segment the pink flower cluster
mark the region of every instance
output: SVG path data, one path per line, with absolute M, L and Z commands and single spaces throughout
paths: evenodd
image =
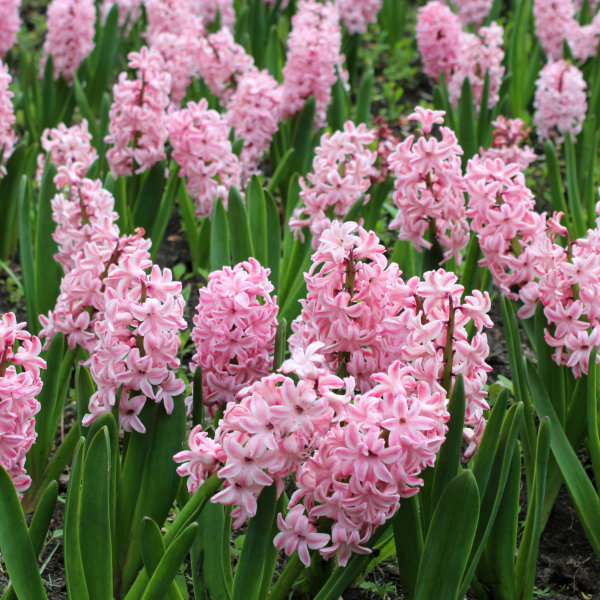
M 181 284 L 172 280 L 171 271 L 152 264 L 149 253 L 150 241 L 143 238 L 143 231 L 138 231 L 136 235 L 119 237 L 119 231 L 115 223 L 114 198 L 101 187 L 100 181 L 83 180 L 70 182 L 69 199 L 60 194 L 53 199 L 53 215 L 58 224 L 55 238 L 59 246 L 58 260 L 66 267 L 55 309 L 46 317 L 39 317 L 44 327 L 42 334 L 50 338 L 59 330 L 65 334 L 71 348 L 78 344 L 89 353 L 88 366 L 98 389 L 90 400 L 89 413 L 83 418 L 86 425 L 118 404 L 120 425 L 126 430 L 146 431 L 138 416 L 147 398 L 163 403 L 168 414 L 173 410 L 173 397 L 182 394 L 185 388 L 184 382 L 176 377 L 173 370 L 179 366 L 178 353 L 180 342 L 177 332 L 187 327 L 182 315 L 185 303 L 180 293 Z
M 51 0 L 47 13 L 47 25 L 48 29 L 43 48 L 42 67 L 43 69 L 50 54 L 53 58 L 55 80 L 61 75 L 68 83 L 72 83 L 74 75 L 81 63 L 90 53 L 94 47 L 94 41 L 96 13 L 93 0 Z
M 112 170 L 115 175 L 130 175 L 134 172 L 140 173 L 150 168 L 165 157 L 164 146 L 168 135 L 166 110 L 169 103 L 171 76 L 164 71 L 164 61 L 158 52 L 143 47 L 139 52 L 132 52 L 128 54 L 129 67 L 138 71 L 138 77 L 133 81 L 128 79 L 126 72 L 120 73 L 118 83 L 113 87 L 114 100 L 110 110 L 109 134 L 104 141 L 114 146 L 107 151 L 106 157 Z
M 302 235 L 302 230 L 308 226 L 313 237 L 313 248 L 317 248 L 321 233 L 331 225 L 331 217 L 343 218 L 360 198 L 370 188 L 372 179 L 377 177 L 378 171 L 375 165 L 377 153 L 371 149 L 376 139 L 376 132 L 367 128 L 363 123 L 356 127 L 351 121 L 346 121 L 343 131 L 337 131 L 332 134 L 328 132 L 322 135 L 313 160 L 313 171 L 304 178 L 300 178 L 301 191 L 300 196 L 304 203 L 303 207 L 295 209 L 289 223 L 290 228 L 294 233 Z M 370 198 L 367 194 L 365 202 Z
M 169 33 L 177 36 L 184 35 L 190 29 L 200 33 L 204 30 L 201 21 L 194 13 L 192 9 L 192 3 L 188 0 L 144 0 L 145 9 L 148 20 L 148 27 L 146 33 L 147 39 L 151 46 L 160 33 Z
M 68 128 L 64 123 L 60 123 L 57 128 L 45 129 L 41 137 L 41 144 L 44 152 L 50 154 L 50 161 L 58 167 L 65 166 L 71 173 L 73 177 L 83 178 L 92 164 L 98 157 L 97 151 L 91 144 L 92 136 L 89 132 L 87 120 L 83 119 L 81 123 Z M 40 183 L 46 159 L 45 153 L 40 153 L 37 158 L 37 179 Z
M 465 434 L 470 443 L 468 453 L 475 449 L 484 427 L 487 340 L 481 329 L 489 325 L 489 295 L 477 292 L 461 301 L 463 290 L 455 275 L 442 270 L 426 273 L 423 281 L 402 282 L 396 265 L 387 263 L 375 234 L 359 228 L 355 223 L 334 223 L 324 233 L 307 280 L 308 295 L 290 341 L 292 357 L 282 365 L 283 373 L 294 374 L 294 378 L 280 374 L 269 375 L 238 392 L 239 402 L 229 402 L 213 440 L 197 426 L 190 435 L 189 450 L 175 455 L 181 476 L 189 475 L 188 488 L 193 493 L 212 472 L 224 480 L 224 488 L 212 500 L 234 506 L 235 527 L 256 514 L 258 496 L 264 487 L 275 483 L 281 494 L 284 476 L 294 472 L 297 487 L 286 516 L 278 515 L 279 534 L 274 539 L 275 546 L 289 554 L 297 551 L 305 566 L 310 564 L 310 550 L 318 550 L 327 559 L 337 555 L 339 564 L 345 565 L 351 553 L 370 553 L 365 544 L 375 529 L 394 514 L 402 498 L 417 494 L 422 469 L 432 465 L 446 434 L 447 392 L 440 380 L 450 386 L 453 375 L 465 376 L 468 400 Z M 354 397 L 355 377 L 341 377 L 364 360 L 372 370 L 368 384 L 362 368 L 363 394 Z M 330 532 L 317 533 L 316 524 L 321 516 L 332 521 Z M 471 321 L 476 329 L 471 341 L 465 328 Z M 450 359 L 452 368 L 444 367 Z
M 472 219 L 471 227 L 477 235 L 483 258 L 479 263 L 488 267 L 496 284 L 504 294 L 513 299 L 517 298 L 515 291 L 533 278 L 536 267 L 533 248 L 540 238 L 545 238 L 545 217 L 536 213 L 534 199 L 527 186 L 520 166 L 515 163 L 506 164 L 500 159 L 484 159 L 476 156 L 468 162 L 465 180 L 469 197 L 467 215 Z
M 6 174 L 6 170 L 5 165 L 12 153 L 17 140 L 14 128 L 16 121 L 13 105 L 11 99 L 14 95 L 9 86 L 12 80 L 7 66 L 0 61 L 0 149 L 2 152 L 2 158 L 0 161 L 0 179 Z
M 26 454 L 35 441 L 36 437 L 34 416 L 41 409 L 36 397 L 42 389 L 42 382 L 40 378 L 40 369 L 46 369 L 46 363 L 39 355 L 41 348 L 40 340 L 35 336 L 31 336 L 25 329 L 26 323 L 17 323 L 14 313 L 6 313 L 0 316 L 0 464 L 9 474 L 19 494 L 23 492 L 29 487 L 31 480 L 25 469 Z M 14 351 L 18 339 L 19 347 Z
M 0 59 L 3 60 L 8 51 L 13 47 L 17 39 L 17 34 L 21 24 L 21 20 L 19 15 L 19 11 L 21 4 L 21 0 L 0 0 Z
M 340 17 L 350 34 L 359 33 L 363 34 L 366 33 L 368 25 L 376 22 L 378 14 L 382 6 L 383 0 L 336 0 L 336 5 L 339 11 Z
M 196 216 L 200 218 L 211 215 L 214 202 L 219 197 L 227 208 L 228 193 L 231 186 L 241 187 L 241 167 L 238 157 L 233 153 L 229 136 L 230 128 L 222 116 L 216 110 L 209 110 L 207 101 L 203 98 L 199 103 L 190 102 L 185 109 L 170 112 L 168 125 L 170 140 L 173 150 L 172 157 L 181 167 L 180 176 L 186 176 L 186 187 L 196 205 Z
M 332 3 L 320 4 L 314 0 L 301 0 L 298 4 L 298 10 L 292 18 L 292 29 L 288 38 L 288 52 L 283 72 L 284 84 L 284 116 L 292 116 L 301 110 L 306 100 L 312 96 L 316 96 L 316 120 L 319 125 L 324 124 L 327 110 L 331 100 L 331 88 L 339 75 L 344 80 L 346 75 L 342 65 L 343 59 L 341 52 L 341 31 L 337 7 Z
M 240 157 L 244 171 L 243 179 L 247 180 L 251 174 L 256 174 L 260 160 L 271 142 L 273 134 L 277 131 L 283 108 L 282 102 L 283 90 L 276 80 L 265 70 L 252 69 L 248 71 L 238 80 L 236 89 L 227 102 L 227 110 L 225 118 L 229 125 L 234 129 L 236 138 L 243 138 L 244 142 Z
M 530 130 L 521 119 L 508 119 L 503 116 L 499 116 L 492 124 L 495 128 L 493 132 L 493 140 L 492 147 L 486 150 L 480 148 L 480 156 L 484 159 L 488 158 L 493 159 L 499 158 L 505 163 L 516 163 L 524 171 L 537 156 L 528 145 L 520 146 L 527 138 Z
M 489 72 L 489 88 L 488 107 L 493 107 L 498 101 L 498 95 L 505 69 L 502 65 L 504 57 L 503 44 L 503 28 L 495 23 L 479 29 L 478 34 L 463 32 L 459 18 L 448 7 L 437 0 L 433 0 L 419 10 L 416 28 L 417 45 L 423 61 L 425 73 L 438 82 L 440 70 L 444 73 L 447 82 L 452 105 L 457 106 L 464 80 L 468 78 L 472 86 L 475 106 L 480 106 L 486 72 Z
M 196 353 L 192 359 L 192 368 L 203 367 L 203 401 L 212 414 L 234 399 L 240 390 L 268 373 L 272 366 L 278 307 L 271 293 L 274 289 L 268 278 L 270 270 L 263 268 L 255 259 L 251 258 L 246 262 L 211 273 L 207 286 L 199 290 L 199 303 L 193 320 L 194 326 L 191 337 L 196 346 Z
M 493 0 L 454 0 L 453 4 L 458 8 L 459 12 L 458 16 L 463 25 L 472 24 L 479 26 L 484 22 L 489 13 L 493 3 Z
M 418 249 L 430 248 L 436 240 L 444 250 L 444 258 L 448 259 L 453 256 L 460 263 L 461 251 L 468 244 L 470 231 L 465 212 L 464 186 L 460 157 L 463 152 L 453 131 L 446 127 L 440 127 L 441 141 L 430 134 L 434 124 L 443 124 L 443 112 L 416 107 L 416 112 L 410 115 L 409 119 L 419 121 L 424 135 L 416 139 L 412 134 L 399 144 L 389 158 L 389 164 L 395 178 L 394 202 L 399 211 L 390 225 L 390 229 L 399 228 L 399 239 L 411 241 Z M 425 237 L 429 231 L 429 240 Z
M 540 140 L 556 137 L 560 143 L 567 131 L 573 140 L 581 131 L 587 110 L 587 85 L 580 70 L 562 59 L 557 61 L 547 63 L 541 70 L 537 81 L 534 102 L 535 113 L 533 121 Z
M 534 0 L 533 10 L 534 14 L 536 35 L 549 60 L 556 61 L 563 58 L 564 39 L 568 42 L 574 56 L 583 61 L 596 54 L 600 32 L 600 16 L 596 15 L 591 24 L 581 26 L 575 16 L 576 8 L 573 0 Z

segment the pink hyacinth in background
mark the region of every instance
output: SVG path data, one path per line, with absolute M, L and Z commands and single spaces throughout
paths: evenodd
M 540 72 L 537 80 L 534 101 L 535 112 L 533 122 L 540 140 L 555 138 L 560 142 L 568 132 L 573 140 L 581 131 L 587 110 L 587 85 L 580 70 L 562 59 L 554 62 L 547 63 Z
M 226 208 L 230 186 L 241 187 L 241 167 L 239 159 L 232 151 L 232 146 L 229 139 L 230 127 L 219 112 L 208 109 L 207 99 L 202 98 L 199 103 L 190 102 L 184 109 L 170 112 L 168 125 L 171 144 L 173 148 L 172 158 L 181 166 L 180 176 L 186 178 L 186 187 L 195 204 L 196 216 L 200 218 L 210 216 L 216 199 L 221 198 Z
M 50 54 L 53 58 L 55 80 L 61 75 L 68 83 L 72 83 L 74 75 L 81 63 L 90 53 L 94 47 L 96 13 L 93 0 L 52 0 L 48 6 L 47 21 L 48 29 L 43 48 L 42 67 L 43 69 Z
M 11 100 L 14 96 L 13 92 L 9 89 L 9 84 L 13 82 L 7 66 L 0 61 L 0 148 L 2 151 L 2 158 L 0 162 L 0 179 L 6 175 L 6 170 L 5 165 L 13 151 L 15 145 L 17 141 L 17 137 L 14 130 L 16 119 L 13 105 Z
M 382 6 L 383 0 L 336 0 L 335 4 L 339 10 L 340 18 L 350 34 L 359 33 L 364 34 L 367 30 L 368 25 L 377 21 L 377 16 Z
M 292 20 L 292 29 L 288 38 L 288 51 L 283 71 L 284 85 L 284 95 L 283 100 L 284 116 L 292 116 L 301 110 L 306 100 L 312 96 L 316 96 L 316 117 L 318 125 L 324 124 L 327 109 L 331 101 L 331 88 L 339 76 L 344 80 L 346 75 L 342 65 L 344 59 L 341 53 L 341 32 L 338 9 L 333 3 L 320 4 L 313 0 L 301 0 L 298 4 L 298 9 Z
M 478 26 L 482 25 L 489 13 L 493 3 L 493 0 L 454 0 L 453 3 L 458 9 L 458 15 L 460 20 L 463 25 L 472 24 Z
M 371 148 L 376 139 L 376 133 L 362 124 L 357 126 L 349 120 L 344 125 L 343 131 L 337 131 L 332 134 L 328 132 L 323 135 L 316 149 L 311 172 L 305 178 L 301 177 L 299 181 L 301 188 L 300 197 L 305 205 L 295 209 L 289 223 L 290 229 L 301 236 L 304 228 L 308 227 L 313 237 L 313 249 L 317 248 L 321 233 L 331 225 L 331 218 L 343 218 L 351 208 L 370 187 L 372 179 L 377 177 L 378 171 L 374 165 L 378 154 Z M 367 194 L 365 202 L 369 199 Z
M 65 166 L 74 175 L 83 179 L 90 166 L 98 157 L 96 149 L 91 145 L 92 137 L 88 129 L 87 119 L 83 119 L 80 124 L 68 127 L 62 122 L 55 128 L 44 130 L 40 142 L 45 153 L 40 153 L 37 158 L 37 176 L 38 184 L 41 180 L 42 174 L 48 152 L 50 155 L 49 159 L 56 167 Z
M 26 454 L 36 440 L 34 415 L 41 409 L 36 397 L 42 389 L 42 382 L 40 378 L 40 369 L 46 369 L 46 362 L 40 358 L 41 344 L 38 338 L 29 334 L 25 329 L 26 323 L 17 323 L 14 313 L 6 313 L 0 316 L 0 464 L 9 474 L 19 494 L 23 492 L 29 487 L 31 480 L 25 469 Z
M 435 81 L 439 80 L 440 70 L 448 80 L 457 62 L 461 43 L 462 34 L 460 21 L 457 15 L 451 11 L 447 5 L 437 0 L 432 0 L 419 9 L 415 31 L 418 49 L 421 55 L 424 67 L 424 72 Z
M 508 119 L 501 115 L 491 124 L 494 126 L 492 147 L 486 150 L 482 148 L 480 150 L 480 156 L 484 159 L 488 158 L 493 159 L 500 158 L 505 164 L 510 163 L 517 163 L 523 171 L 537 158 L 530 146 L 526 145 L 521 145 L 528 137 L 530 130 L 521 119 Z
M 19 12 L 21 4 L 21 0 L 0 0 L 0 60 L 3 60 L 7 53 L 13 46 L 16 42 L 18 33 L 21 23 Z
M 120 74 L 118 83 L 113 87 L 114 99 L 110 112 L 109 134 L 104 141 L 114 146 L 108 150 L 106 157 L 114 175 L 129 175 L 147 170 L 166 156 L 164 147 L 168 135 L 166 110 L 169 103 L 169 96 L 171 81 L 170 75 L 164 71 L 164 61 L 159 53 L 142 46 L 140 52 L 132 52 L 128 54 L 129 67 L 138 71 L 137 78 L 129 81 L 125 72 Z
M 274 78 L 265 70 L 252 69 L 248 71 L 238 79 L 236 89 L 227 102 L 227 111 L 225 115 L 225 121 L 234 129 L 236 137 L 244 140 L 240 158 L 243 168 L 243 180 L 247 181 L 251 175 L 257 173 L 260 160 L 270 144 L 273 134 L 277 131 L 282 114 L 283 106 L 282 102 L 283 94 L 282 88 Z
M 210 273 L 207 286 L 199 290 L 199 303 L 193 320 L 194 326 L 191 337 L 196 347 L 196 353 L 192 359 L 192 368 L 202 367 L 203 400 L 211 415 L 234 399 L 240 390 L 268 373 L 272 365 L 278 309 L 276 298 L 271 296 L 274 287 L 268 278 L 270 271 L 262 267 L 253 257 L 245 262 Z

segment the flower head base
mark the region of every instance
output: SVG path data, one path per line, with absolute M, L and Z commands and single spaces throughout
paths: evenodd
M 194 326 L 191 336 L 196 346 L 196 353 L 192 360 L 193 369 L 200 365 L 203 370 L 203 399 L 212 415 L 219 408 L 234 400 L 240 390 L 268 373 L 272 364 L 278 307 L 275 298 L 270 295 L 274 288 L 268 279 L 270 270 L 263 268 L 255 259 L 251 258 L 246 262 L 211 273 L 206 287 L 200 289 L 198 311 L 193 320 Z
M 6 313 L 0 316 L 0 465 L 7 471 L 20 495 L 29 487 L 31 480 L 24 469 L 26 454 L 36 439 L 34 415 L 40 410 L 40 405 L 36 399 L 42 387 L 39 370 L 47 367 L 45 361 L 38 356 L 41 350 L 41 344 L 38 338 L 29 334 L 24 328 L 27 323 L 17 323 L 14 313 Z M 19 340 L 19 348 L 15 352 L 15 343 Z

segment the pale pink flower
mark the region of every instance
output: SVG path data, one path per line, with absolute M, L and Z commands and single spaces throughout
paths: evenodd
M 484 159 L 493 159 L 500 158 L 505 164 L 512 163 L 517 163 L 524 171 L 537 156 L 528 145 L 520 146 L 527 138 L 530 130 L 521 119 L 508 119 L 501 115 L 491 124 L 494 126 L 492 147 L 486 150 L 480 147 L 480 156 Z
M 43 70 L 49 55 L 53 56 L 54 74 L 55 80 L 61 75 L 68 83 L 72 83 L 74 75 L 81 63 L 90 53 L 94 47 L 94 41 L 96 14 L 93 0 L 51 0 L 47 13 L 47 25 L 48 29 L 43 49 L 42 66 Z
M 5 165 L 12 153 L 15 145 L 17 141 L 17 137 L 14 130 L 14 126 L 16 122 L 12 100 L 14 94 L 9 88 L 12 79 L 7 66 L 0 61 L 0 148 L 2 151 L 2 158 L 0 162 L 0 180 L 6 173 Z
M 366 33 L 368 25 L 376 22 L 378 14 L 382 5 L 382 0 L 336 0 L 335 2 L 340 14 L 340 18 L 346 27 L 349 33 Z
M 0 60 L 3 60 L 8 51 L 11 49 L 16 42 L 19 29 L 21 24 L 21 20 L 19 15 L 19 11 L 21 4 L 21 0 L 0 0 Z
M 460 20 L 463 25 L 472 24 L 479 26 L 483 23 L 489 13 L 493 3 L 493 0 L 454 0 L 453 4 L 457 7 L 459 11 L 458 15 Z
M 547 63 L 540 72 L 536 85 L 534 104 L 535 111 L 533 122 L 540 140 L 556 137 L 560 143 L 567 131 L 573 140 L 577 137 L 582 128 L 587 110 L 587 85 L 580 70 L 562 59 L 554 62 Z

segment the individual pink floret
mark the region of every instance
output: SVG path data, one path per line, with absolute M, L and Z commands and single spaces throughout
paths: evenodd
M 486 150 L 480 147 L 480 156 L 484 159 L 501 159 L 505 164 L 512 163 L 518 164 L 521 169 L 525 170 L 537 157 L 529 145 L 520 145 L 527 139 L 530 130 L 521 119 L 508 119 L 501 115 L 491 124 L 494 126 L 492 147 Z
M 319 125 L 325 124 L 326 111 L 331 101 L 331 88 L 339 75 L 343 80 L 347 77 L 343 68 L 343 56 L 341 52 L 341 44 L 342 40 L 338 9 L 333 3 L 320 4 L 314 0 L 301 0 L 298 4 L 298 10 L 292 19 L 292 29 L 289 35 L 286 62 L 283 71 L 284 85 L 284 96 L 283 100 L 284 116 L 292 116 L 301 110 L 307 99 L 312 96 L 316 96 L 316 118 Z
M 559 144 L 568 132 L 574 140 L 582 129 L 587 110 L 587 85 L 580 70 L 562 59 L 554 62 L 547 63 L 542 69 L 537 80 L 534 101 L 535 112 L 533 122 L 540 140 L 544 140 L 556 137 Z
M 165 66 L 162 56 L 156 51 L 143 47 L 139 53 L 133 52 L 128 55 L 129 67 L 138 71 L 136 80 L 128 80 L 126 72 L 120 73 L 118 83 L 113 87 L 114 99 L 110 112 L 109 134 L 104 141 L 114 146 L 107 151 L 106 157 L 112 170 L 115 175 L 130 175 L 134 172 L 138 175 L 166 157 L 164 147 L 168 135 L 166 110 L 169 103 L 169 96 L 171 81 L 170 75 L 164 71 Z
M 444 74 L 447 80 L 457 63 L 461 44 L 461 26 L 458 16 L 452 12 L 448 6 L 437 0 L 432 0 L 418 10 L 416 33 L 417 44 L 424 66 L 424 72 L 437 83 L 441 70 Z
M 39 357 L 41 346 L 40 340 L 35 336 L 31 336 L 25 329 L 26 323 L 17 323 L 14 313 L 6 313 L 0 316 L 0 465 L 7 471 L 20 495 L 29 487 L 31 480 L 25 469 L 26 454 L 36 440 L 35 421 L 34 416 L 41 409 L 36 397 L 40 393 L 43 384 L 40 378 L 40 369 L 46 369 L 46 362 Z M 18 349 L 15 348 L 18 340 Z
M 21 4 L 21 0 L 0 0 L 0 60 L 3 60 L 8 51 L 11 49 L 16 42 L 19 29 L 21 24 L 21 20 L 19 15 L 19 11 Z
M 47 25 L 48 29 L 43 49 L 42 68 L 45 66 L 48 56 L 52 54 L 55 80 L 61 75 L 68 83 L 72 83 L 74 75 L 81 63 L 90 53 L 94 47 L 94 40 L 96 16 L 95 6 L 93 0 L 52 0 L 48 6 L 47 19 Z
M 246 262 L 211 273 L 207 286 L 199 290 L 199 303 L 193 320 L 194 326 L 191 337 L 197 348 L 192 360 L 192 368 L 203 367 L 203 400 L 211 414 L 234 399 L 240 390 L 268 373 L 272 365 L 278 308 L 276 299 L 270 295 L 274 288 L 268 278 L 270 271 L 262 267 L 253 257 Z
M 227 102 L 227 111 L 225 115 L 225 121 L 234 129 L 236 138 L 243 138 L 244 142 L 240 157 L 243 168 L 243 178 L 246 182 L 252 174 L 257 173 L 260 160 L 271 143 L 273 134 L 277 131 L 283 110 L 282 100 L 283 96 L 283 89 L 274 78 L 265 70 L 252 69 L 248 71 L 238 79 L 236 89 Z
M 336 0 L 336 5 L 339 11 L 340 17 L 347 29 L 349 33 L 365 33 L 369 24 L 376 22 L 378 14 L 382 5 L 382 0 Z
M 12 99 L 14 94 L 9 87 L 12 79 L 7 66 L 0 61 L 0 148 L 2 152 L 2 158 L 0 161 L 0 180 L 6 173 L 5 165 L 12 153 L 18 138 L 15 133 L 14 128 L 16 121 Z
M 230 127 L 219 112 L 208 109 L 207 99 L 201 99 L 199 103 L 190 102 L 185 109 L 171 112 L 169 116 L 169 134 L 173 152 L 173 159 L 181 166 L 180 176 L 186 178 L 186 187 L 196 206 L 196 216 L 200 218 L 210 216 L 216 199 L 220 198 L 227 208 L 229 190 L 233 184 L 239 189 L 241 185 L 241 167 L 239 159 L 232 151 L 232 146 L 229 139 Z

